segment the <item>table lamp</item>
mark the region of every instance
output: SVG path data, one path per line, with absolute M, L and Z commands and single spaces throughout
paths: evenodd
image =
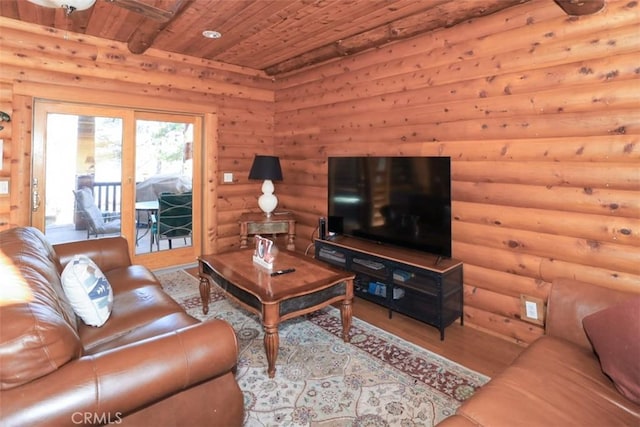
M 282 180 L 282 173 L 279 158 L 275 156 L 256 155 L 253 162 L 248 179 L 264 180 L 262 187 L 262 194 L 258 200 L 258 204 L 261 210 L 265 213 L 266 217 L 270 217 L 272 212 L 274 211 L 278 203 L 278 199 L 274 194 L 274 189 L 273 180 Z

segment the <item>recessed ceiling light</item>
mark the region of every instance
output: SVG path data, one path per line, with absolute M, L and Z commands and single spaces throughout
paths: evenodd
M 206 30 L 202 32 L 202 34 L 205 38 L 216 39 L 221 38 L 222 36 L 222 34 L 217 31 L 211 30 Z

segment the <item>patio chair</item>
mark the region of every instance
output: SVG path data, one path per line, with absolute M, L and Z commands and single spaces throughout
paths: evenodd
M 120 213 L 104 213 L 96 206 L 92 190 L 86 187 L 77 190 L 73 191 L 76 202 L 76 210 L 84 220 L 87 226 L 87 239 L 89 239 L 92 233 L 96 238 L 100 234 L 109 234 L 120 233 L 121 229 L 120 217 Z
M 168 240 L 169 249 L 172 249 L 172 239 L 179 238 L 184 238 L 186 244 L 187 237 L 191 238 L 192 232 L 192 192 L 186 192 L 184 193 L 161 193 L 158 197 L 158 208 L 157 215 L 152 215 L 152 234 L 150 246 L 150 252 L 153 248 L 154 241 L 159 252 L 160 240 Z

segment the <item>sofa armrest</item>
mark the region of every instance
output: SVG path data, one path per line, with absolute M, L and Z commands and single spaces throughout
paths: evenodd
M 53 246 L 58 258 L 60 266 L 60 274 L 70 260 L 76 255 L 81 254 L 85 255 L 92 259 L 103 272 L 119 268 L 131 266 L 131 262 L 128 245 L 126 239 L 122 237 L 111 237 L 109 238 L 93 239 L 57 244 Z
M 77 425 L 84 413 L 96 418 L 116 422 L 128 414 L 199 383 L 230 372 L 237 363 L 238 348 L 235 333 L 229 324 L 221 319 L 188 326 L 179 330 L 91 356 L 85 356 L 69 363 L 45 377 L 14 389 L 3 391 L 0 406 L 3 426 L 48 425 Z
M 547 305 L 547 317 L 545 329 L 546 334 L 567 340 L 590 350 L 592 349 L 583 327 L 582 322 L 583 318 L 591 314 L 622 302 L 632 297 L 636 294 L 599 286 L 566 278 L 560 278 L 553 281 Z

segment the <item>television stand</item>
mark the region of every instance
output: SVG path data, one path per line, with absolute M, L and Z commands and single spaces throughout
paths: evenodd
M 461 261 L 417 251 L 378 244 L 362 239 L 345 236 L 335 236 L 328 240 L 315 239 L 315 255 L 317 259 L 351 272 L 355 273 L 354 294 L 388 308 L 390 319 L 395 311 L 417 319 L 435 327 L 440 331 L 440 339 L 444 340 L 444 329 L 460 317 L 460 324 L 463 325 L 463 266 Z

